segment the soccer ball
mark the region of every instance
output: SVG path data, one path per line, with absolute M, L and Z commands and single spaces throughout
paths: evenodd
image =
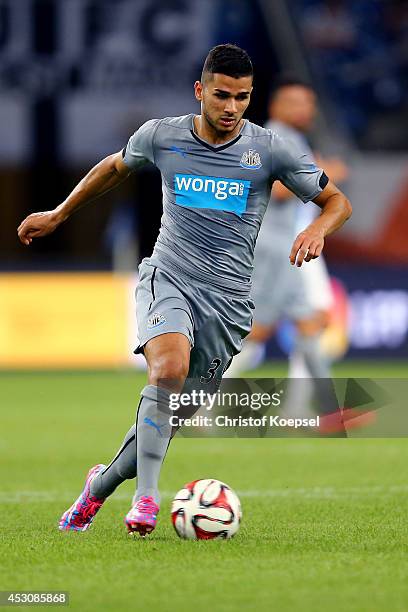
M 242 513 L 239 499 L 235 492 L 226 484 L 214 479 L 202 479 L 188 483 L 177 493 L 172 503 L 171 517 L 173 525 L 178 535 L 182 538 L 194 540 L 201 539 L 213 539 L 218 538 L 227 539 L 233 537 L 239 529 Z

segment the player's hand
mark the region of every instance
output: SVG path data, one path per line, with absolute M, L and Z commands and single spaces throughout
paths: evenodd
M 306 229 L 298 235 L 293 244 L 289 259 L 291 264 L 300 267 L 304 261 L 308 262 L 320 256 L 324 245 L 324 236 L 316 230 Z
M 46 211 L 31 214 L 25 219 L 21 223 L 17 230 L 18 236 L 21 242 L 25 245 L 30 245 L 33 239 L 45 236 L 53 232 L 57 228 L 60 223 L 57 213 L 54 211 Z

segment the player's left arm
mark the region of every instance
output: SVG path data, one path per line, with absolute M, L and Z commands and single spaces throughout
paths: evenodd
M 330 180 L 321 193 L 312 200 L 322 209 L 321 214 L 304 230 L 297 236 L 293 244 L 290 256 L 290 260 L 291 264 L 300 267 L 304 261 L 307 262 L 318 257 L 323 250 L 325 238 L 332 233 L 339 229 L 351 215 L 352 211 L 352 207 L 350 201 Z

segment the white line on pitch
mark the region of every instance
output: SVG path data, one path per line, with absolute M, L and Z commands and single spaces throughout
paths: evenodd
M 406 485 L 394 485 L 384 486 L 380 485 L 338 488 L 334 487 L 288 488 L 257 490 L 237 490 L 237 494 L 243 498 L 273 498 L 296 497 L 314 499 L 337 499 L 351 496 L 358 497 L 389 495 L 401 493 L 408 493 L 408 484 Z M 27 491 L 20 491 L 0 492 L 0 504 L 27 502 L 41 502 L 46 503 L 59 501 L 60 502 L 70 502 L 78 496 L 78 491 L 75 493 L 52 491 Z M 112 499 L 129 501 L 131 498 L 131 493 L 117 493 L 112 495 Z M 175 492 L 164 491 L 162 494 L 162 499 L 170 499 L 174 496 Z

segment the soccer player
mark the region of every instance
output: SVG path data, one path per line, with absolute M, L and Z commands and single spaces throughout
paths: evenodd
M 329 366 L 319 344 L 320 335 L 327 324 L 332 298 L 329 278 L 323 257 L 313 261 L 308 267 L 291 268 L 287 259 L 287 253 L 297 233 L 312 222 L 316 214 L 314 205 L 301 206 L 297 197 L 280 182 L 276 182 L 272 188 L 271 200 L 265 215 L 256 246 L 252 282 L 252 296 L 256 305 L 252 330 L 245 342 L 242 351 L 228 372 L 229 376 L 237 376 L 241 372 L 255 366 L 264 344 L 275 331 L 277 323 L 283 319 L 291 319 L 296 326 L 297 338 L 291 355 L 289 372 L 294 377 L 310 376 L 316 380 L 330 376 Z M 317 110 L 316 94 L 310 85 L 298 79 L 290 77 L 281 77 L 276 83 L 271 94 L 269 108 L 270 119 L 265 126 L 286 139 L 290 139 L 311 156 L 312 152 L 305 137 L 311 129 Z M 309 386 L 299 382 L 288 387 L 286 410 L 303 412 L 306 408 L 305 392 Z M 336 158 L 318 160 L 333 181 L 343 181 L 347 175 L 347 169 L 343 162 Z M 276 270 L 274 275 L 269 274 L 271 269 Z
M 125 519 L 128 530 L 143 535 L 155 529 L 160 500 L 158 488 L 159 474 L 172 434 L 169 418 L 169 394 L 184 389 L 187 376 L 209 385 L 218 384 L 231 359 L 240 351 L 242 340 L 250 332 L 253 306 L 250 296 L 250 283 L 255 242 L 269 198 L 271 181 L 278 179 L 305 201 L 314 200 L 322 209 L 321 215 L 295 239 L 290 255 L 291 264 L 299 266 L 321 254 L 325 237 L 341 226 L 351 213 L 351 204 L 302 148 L 242 118 L 252 93 L 253 70 L 250 58 L 242 49 L 230 44 L 213 47 L 205 61 L 201 78 L 194 86 L 196 99 L 201 103 L 201 114 L 149 120 L 132 135 L 123 151 L 110 155 L 94 167 L 55 210 L 29 215 L 18 228 L 19 239 L 28 246 L 33 239 L 51 233 L 76 210 L 122 182 L 132 171 L 150 160 L 162 173 L 163 213 L 160 232 L 152 256 L 140 263 L 136 302 L 140 347 L 148 363 L 148 383 L 142 390 L 135 424 L 126 435 L 123 444 L 108 466 L 98 464 L 89 471 L 82 494 L 60 519 L 61 530 L 86 530 L 104 501 L 124 480 L 137 477 L 137 489 L 132 506 Z

